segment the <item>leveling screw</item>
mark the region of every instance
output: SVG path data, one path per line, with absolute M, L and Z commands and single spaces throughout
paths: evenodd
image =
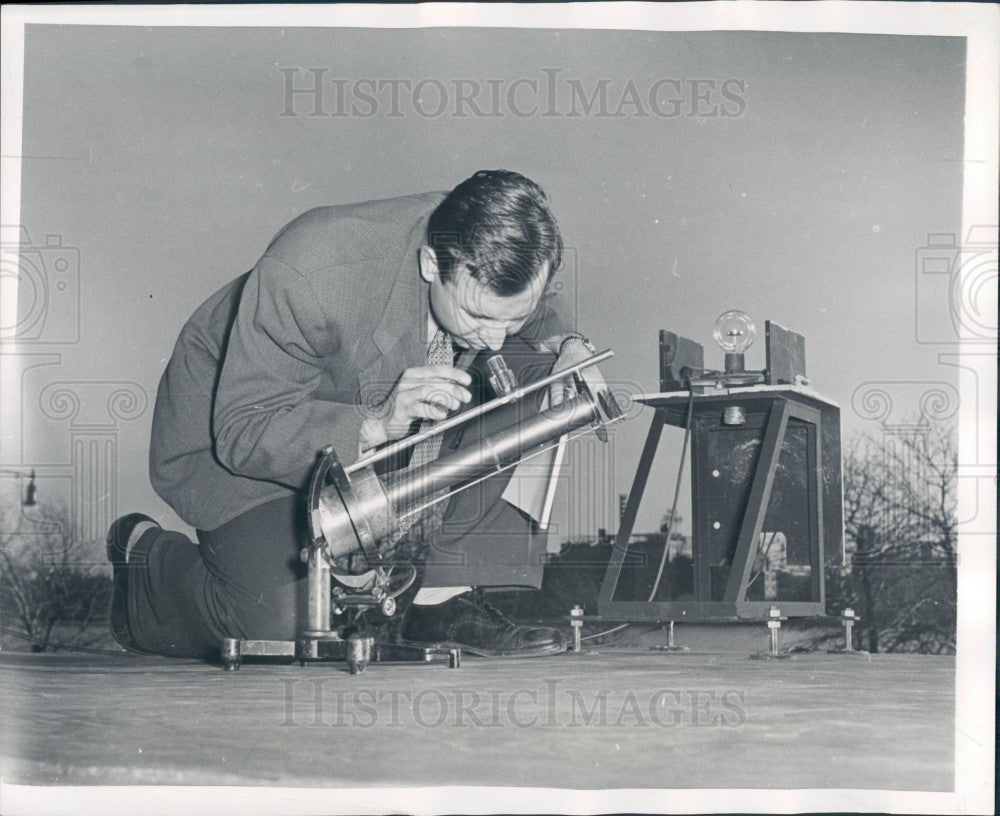
M 767 621 L 770 637 L 770 653 L 772 657 L 778 657 L 778 632 L 781 627 L 781 621 L 787 620 L 787 617 L 783 617 L 778 607 L 772 606 L 769 612 L 769 617 Z
M 573 629 L 573 645 L 572 649 L 574 653 L 580 653 L 582 644 L 581 633 L 583 622 L 582 618 L 585 612 L 582 607 L 575 605 L 570 611 L 571 620 L 570 624 Z
M 853 608 L 845 608 L 841 616 L 841 622 L 845 630 L 845 651 L 853 651 L 853 627 L 856 622 L 860 621 L 860 618 L 856 616 Z

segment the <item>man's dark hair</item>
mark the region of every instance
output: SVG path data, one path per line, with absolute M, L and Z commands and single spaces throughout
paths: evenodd
M 561 263 L 563 247 L 562 238 L 544 192 L 535 182 L 515 172 L 504 170 L 478 172 L 454 188 L 432 214 L 428 226 L 428 242 L 435 253 L 442 281 L 450 280 L 459 265 L 464 265 L 473 277 L 498 295 L 508 297 L 523 292 L 536 277 L 545 261 L 549 264 L 548 274 L 550 279 Z

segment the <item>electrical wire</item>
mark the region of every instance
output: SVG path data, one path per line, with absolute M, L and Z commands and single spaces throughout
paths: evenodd
M 685 432 L 679 466 L 675 484 L 675 489 L 665 536 L 664 546 L 656 578 L 646 602 L 652 603 L 659 588 L 663 574 L 669 549 L 670 538 L 677 517 L 676 514 L 682 479 L 693 421 L 694 388 L 689 385 L 690 389 L 685 426 Z
M 0 633 L 11 636 L 30 642 L 36 643 L 55 650 L 61 650 L 101 655 L 122 656 L 128 656 L 130 653 L 124 650 L 114 651 L 103 649 L 96 649 L 79 646 L 70 645 L 57 642 L 47 641 L 27 635 L 26 633 L 19 632 L 5 628 L 0 628 Z
M 582 637 L 579 640 L 584 641 L 589 640 L 605 636 L 612 633 L 619 631 L 630 626 L 630 623 L 626 623 L 602 632 Z
M 611 629 L 581 638 L 581 641 L 602 637 L 627 628 L 629 631 L 623 633 L 619 636 L 609 640 L 601 645 L 612 647 L 618 647 L 632 642 L 661 628 L 659 624 L 643 627 L 638 625 L 637 621 L 632 621 Z

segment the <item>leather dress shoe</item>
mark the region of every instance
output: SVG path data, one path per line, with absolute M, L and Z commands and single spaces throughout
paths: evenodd
M 480 593 L 474 591 L 461 594 L 439 605 L 410 605 L 401 634 L 402 638 L 408 642 L 462 649 L 474 654 L 488 656 L 538 656 L 562 653 L 566 646 L 559 632 L 552 628 L 534 628 L 515 624 L 496 609 L 483 601 Z
M 151 522 L 159 526 L 151 517 L 140 513 L 133 513 L 121 517 L 112 524 L 107 535 L 107 556 L 113 567 L 113 586 L 109 612 L 109 625 L 115 639 L 125 650 L 141 653 L 146 653 L 136 645 L 131 634 L 128 621 L 128 571 L 129 541 L 136 526 L 143 522 Z

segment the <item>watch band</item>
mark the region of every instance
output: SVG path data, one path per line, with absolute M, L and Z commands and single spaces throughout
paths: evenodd
M 587 337 L 577 332 L 571 332 L 564 337 L 560 343 L 557 356 L 561 356 L 564 350 L 565 344 L 571 340 L 576 339 L 582 342 L 587 350 L 592 354 L 596 354 L 596 349 Z

